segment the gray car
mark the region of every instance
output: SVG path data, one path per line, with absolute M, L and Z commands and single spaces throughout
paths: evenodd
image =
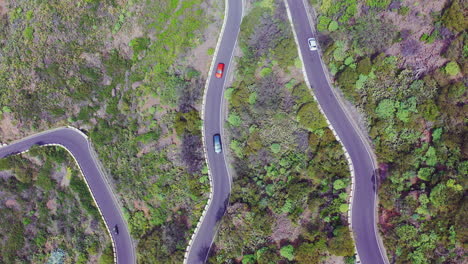
M 214 148 L 215 152 L 217 153 L 221 153 L 222 149 L 221 139 L 220 134 L 216 134 L 213 136 Z
M 317 43 L 315 38 L 309 38 L 308 41 L 309 48 L 312 52 L 313 51 L 317 50 Z

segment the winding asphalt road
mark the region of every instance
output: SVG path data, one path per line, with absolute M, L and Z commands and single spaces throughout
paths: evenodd
M 377 239 L 375 215 L 376 183 L 376 169 L 372 158 L 359 134 L 346 115 L 328 82 L 318 52 L 309 50 L 307 39 L 314 36 L 311 25 L 308 19 L 306 9 L 302 0 L 287 0 L 291 14 L 293 25 L 298 39 L 299 45 L 298 49 L 302 56 L 305 70 L 308 79 L 316 97 L 327 118 L 338 135 L 351 158 L 355 174 L 355 185 L 354 194 L 352 202 L 352 229 L 354 233 L 358 254 L 362 263 L 367 264 L 378 264 L 385 263 L 385 259 L 384 254 Z
M 223 96 L 225 81 L 228 73 L 241 23 L 243 9 L 242 4 L 242 0 L 228 0 L 228 14 L 224 32 L 221 32 L 221 39 L 216 57 L 214 61 L 216 67 L 212 67 L 212 71 L 208 80 L 208 88 L 206 92 L 206 101 L 203 115 L 204 123 L 204 136 L 205 146 L 208 158 L 208 164 L 212 180 L 212 185 L 213 193 L 211 202 L 198 230 L 193 239 L 193 243 L 190 250 L 187 260 L 188 264 L 204 263 L 206 260 L 220 221 L 226 210 L 229 198 L 231 187 L 231 179 L 229 175 L 223 153 L 214 153 L 213 134 L 222 134 L 222 130 L 224 119 L 223 114 Z M 214 74 L 218 63 L 225 63 L 224 74 L 222 78 L 214 78 Z
M 122 264 L 129 264 L 136 263 L 133 244 L 127 227 L 115 198 L 100 169 L 98 162 L 94 156 L 86 136 L 78 130 L 71 128 L 59 128 L 40 133 L 14 142 L 6 146 L 0 147 L 0 158 L 2 158 L 25 151 L 35 145 L 60 145 L 67 149 L 73 155 L 85 177 L 87 183 L 91 190 L 93 198 L 97 204 L 109 230 L 115 247 L 115 255 L 117 263 Z M 112 228 L 118 224 L 119 234 L 115 235 Z
M 376 189 L 375 180 L 376 175 L 372 159 L 358 133 L 347 118 L 345 114 L 327 81 L 318 53 L 309 51 L 307 39 L 314 36 L 302 1 L 296 0 L 288 0 L 295 30 L 300 44 L 298 48 L 302 56 L 307 76 L 320 105 L 348 152 L 353 163 L 356 177 L 352 214 L 352 228 L 354 232 L 357 250 L 363 264 L 376 264 L 385 263 L 383 254 L 380 250 L 375 227 L 375 193 Z M 213 146 L 213 134 L 222 134 L 223 110 L 223 96 L 226 73 L 228 73 L 241 22 L 243 9 L 241 0 L 228 0 L 229 10 L 226 24 L 215 61 L 216 65 L 220 62 L 225 63 L 225 74 L 223 78 L 210 78 L 208 86 L 204 115 L 204 137 L 208 159 L 208 164 L 212 178 L 213 198 L 194 238 L 187 260 L 188 264 L 205 263 L 220 221 L 225 212 L 228 203 L 231 186 L 231 179 L 228 172 L 224 155 L 215 153 Z M 128 264 L 135 263 L 135 253 L 127 227 L 111 190 L 107 184 L 91 151 L 86 136 L 75 129 L 67 128 L 60 128 L 35 135 L 21 140 L 0 148 L 0 158 L 26 150 L 35 145 L 58 144 L 63 146 L 70 151 L 77 161 L 83 173 L 108 227 L 111 231 L 115 225 L 119 226 L 119 234 L 110 233 L 115 244 L 117 263 Z M 210 75 L 214 75 L 214 68 Z

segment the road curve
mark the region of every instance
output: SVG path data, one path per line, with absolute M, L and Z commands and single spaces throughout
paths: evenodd
M 386 259 L 378 241 L 376 229 L 375 212 L 376 186 L 375 182 L 377 174 L 373 159 L 359 134 L 345 113 L 328 82 L 317 51 L 310 51 L 308 46 L 307 39 L 314 36 L 313 31 L 308 19 L 306 8 L 302 0 L 286 0 L 288 3 L 293 25 L 299 44 L 298 49 L 302 57 L 306 76 L 323 111 L 343 144 L 351 159 L 354 168 L 355 178 L 354 195 L 352 199 L 352 203 L 351 220 L 356 246 L 361 263 L 368 264 L 376 264 L 385 263 Z
M 223 115 L 223 97 L 225 81 L 228 73 L 241 23 L 243 9 L 242 0 L 227 0 L 228 8 L 226 24 L 220 40 L 218 50 L 213 61 L 216 67 L 211 67 L 210 77 L 208 79 L 208 87 L 205 95 L 206 99 L 203 113 L 203 127 L 205 147 L 212 183 L 212 198 L 209 203 L 207 212 L 195 234 L 193 240 L 186 262 L 190 264 L 204 263 L 207 259 L 209 251 L 214 239 L 217 230 L 218 224 L 225 212 L 228 204 L 231 187 L 231 180 L 226 165 L 225 158 L 223 153 L 218 154 L 214 152 L 213 141 L 213 134 L 219 134 L 223 135 L 222 130 L 224 120 Z M 217 63 L 225 63 L 224 74 L 222 78 L 214 78 Z M 222 146 L 227 149 L 227 144 Z
M 26 151 L 34 145 L 61 145 L 69 151 L 77 162 L 83 174 L 101 214 L 110 233 L 114 246 L 116 262 L 119 264 L 129 264 L 136 263 L 134 248 L 127 226 L 111 189 L 107 183 L 103 174 L 100 169 L 98 161 L 94 157 L 90 144 L 85 135 L 78 130 L 73 128 L 58 128 L 36 134 L 14 142 L 6 146 L 0 147 L 0 158 Z M 116 224 L 119 229 L 119 234 L 116 236 L 112 230 Z

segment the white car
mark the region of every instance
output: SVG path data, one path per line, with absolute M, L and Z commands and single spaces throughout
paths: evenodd
M 317 43 L 315 38 L 309 38 L 308 41 L 309 48 L 312 52 L 313 51 L 317 50 Z

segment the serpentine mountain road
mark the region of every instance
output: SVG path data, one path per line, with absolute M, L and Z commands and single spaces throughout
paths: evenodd
M 299 49 L 302 55 L 305 71 L 311 86 L 320 105 L 331 124 L 341 140 L 351 159 L 354 167 L 355 177 L 354 196 L 352 200 L 352 228 L 355 238 L 356 246 L 361 263 L 366 264 L 376 264 L 385 263 L 385 258 L 377 238 L 375 216 L 375 210 L 376 188 L 375 180 L 376 176 L 373 160 L 366 148 L 356 129 L 352 126 L 340 104 L 329 86 L 318 52 L 309 50 L 307 39 L 315 36 L 314 35 L 308 19 L 306 9 L 302 0 L 287 0 L 290 9 L 292 20 L 299 44 Z
M 354 232 L 357 250 L 362 263 L 367 264 L 376 264 L 385 263 L 383 254 L 380 249 L 377 239 L 375 217 L 375 170 L 372 159 L 357 132 L 351 124 L 329 86 L 317 52 L 308 50 L 307 38 L 314 37 L 302 0 L 288 0 L 295 30 L 297 35 L 306 73 L 318 101 L 321 107 L 344 145 L 352 160 L 356 177 L 352 211 L 352 227 Z M 229 72 L 229 67 L 240 27 L 243 9 L 241 0 L 228 0 L 228 15 L 225 27 L 215 61 L 216 65 L 221 62 L 225 64 L 225 73 L 222 79 L 210 78 L 207 91 L 204 115 L 204 134 L 208 159 L 208 164 L 212 178 L 213 198 L 196 234 L 188 256 L 187 263 L 192 264 L 205 263 L 219 223 L 227 208 L 231 186 L 231 180 L 227 170 L 224 154 L 215 154 L 213 144 L 213 134 L 221 134 L 224 120 L 222 115 L 225 78 Z M 75 129 L 69 128 L 60 128 L 33 135 L 0 148 L 0 158 L 28 150 L 31 146 L 36 145 L 59 144 L 69 150 L 77 161 L 83 173 L 104 218 L 107 227 L 112 230 L 115 225 L 119 225 L 119 235 L 110 232 L 115 245 L 117 263 L 127 264 L 135 263 L 135 254 L 131 238 L 126 224 L 111 190 L 100 171 L 98 163 L 93 157 L 86 136 Z M 213 77 L 215 66 L 210 74 Z
M 240 27 L 243 9 L 242 4 L 242 0 L 228 0 L 228 12 L 227 19 L 224 31 L 222 33 L 221 40 L 215 60 L 215 67 L 212 67 L 211 78 L 209 78 L 208 89 L 206 92 L 206 100 L 204 114 L 204 138 L 209 167 L 212 180 L 212 199 L 207 212 L 196 234 L 187 259 L 187 264 L 196 264 L 206 262 L 210 248 L 217 230 L 218 225 L 227 208 L 231 187 L 231 179 L 228 173 L 225 160 L 223 153 L 215 153 L 214 149 L 213 136 L 222 133 L 224 119 L 223 114 L 223 98 L 225 79 L 229 72 L 229 68 Z M 215 78 L 214 74 L 218 63 L 225 63 L 224 74 L 222 78 Z M 229 146 L 223 145 L 224 149 Z
M 34 145 L 60 145 L 66 148 L 73 155 L 86 179 L 88 185 L 104 219 L 107 227 L 110 231 L 115 247 L 115 255 L 117 263 L 122 264 L 128 264 L 135 263 L 135 254 L 132 241 L 129 233 L 127 225 L 123 218 L 118 205 L 114 196 L 99 168 L 99 165 L 92 154 L 90 146 L 86 136 L 78 130 L 71 128 L 58 128 L 36 134 L 14 142 L 6 146 L 0 147 L 0 158 L 2 158 L 22 152 L 27 150 Z M 119 235 L 114 234 L 113 229 L 115 225 L 118 225 Z

